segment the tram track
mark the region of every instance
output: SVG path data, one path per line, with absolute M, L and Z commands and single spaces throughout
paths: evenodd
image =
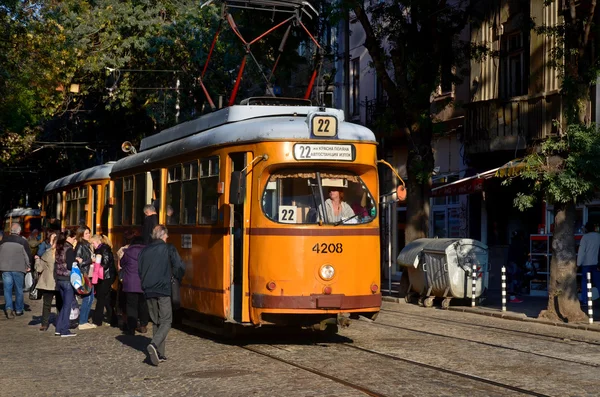
M 465 373 L 453 370 L 447 369 L 410 359 L 396 356 L 349 344 L 341 344 L 341 346 L 347 347 L 379 356 L 406 363 L 443 373 L 456 376 L 463 379 L 467 379 L 481 383 L 520 393 L 526 395 L 544 397 L 548 397 L 548 395 L 530 390 L 511 385 L 475 375 Z
M 492 330 L 499 333 L 510 334 L 519 334 L 527 338 L 537 340 L 557 340 L 563 343 L 576 342 L 596 346 L 600 346 L 600 342 L 578 339 L 568 338 L 568 339 L 558 336 L 532 332 L 511 329 L 493 326 L 483 325 L 436 317 L 426 316 L 401 311 L 385 309 L 381 309 L 380 311 L 398 316 L 407 316 L 423 320 L 424 319 L 433 321 L 437 323 L 448 323 L 472 327 L 482 328 L 488 330 Z
M 475 375 L 449 369 L 436 366 L 418 361 L 381 352 L 347 343 L 325 343 L 325 345 L 332 347 L 341 347 L 395 361 L 440 373 L 467 380 L 508 391 L 530 396 L 545 397 L 549 397 L 548 395 L 527 389 Z M 258 348 L 247 346 L 238 346 L 243 349 L 283 363 L 288 365 L 331 380 L 337 383 L 361 392 L 369 396 L 373 396 L 382 397 L 387 395 L 372 389 L 327 373 L 306 366 L 264 351 Z M 266 345 L 281 351 L 287 351 L 275 345 Z M 491 389 L 486 392 L 492 392 L 495 390 Z
M 383 394 L 357 384 L 353 383 L 332 375 L 293 362 L 255 348 L 247 346 L 239 346 L 240 348 L 275 360 L 291 366 L 328 379 L 345 386 L 361 392 L 369 396 L 376 397 L 387 397 L 387 395 Z
M 474 340 L 472 339 L 443 334 L 406 327 L 383 323 L 381 321 L 373 322 L 369 321 L 368 324 L 402 330 L 415 333 L 444 338 L 457 340 L 481 345 L 489 347 L 502 349 L 536 356 L 584 366 L 594 367 L 595 368 L 600 367 L 600 364 L 579 361 L 567 359 L 550 355 L 520 349 L 502 345 Z

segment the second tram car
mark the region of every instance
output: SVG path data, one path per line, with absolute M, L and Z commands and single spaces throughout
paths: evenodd
M 232 106 L 173 127 L 142 140 L 140 151 L 118 161 L 111 169 L 112 193 L 110 231 L 117 249 L 126 230 L 142 225 L 144 204 L 153 203 L 158 210 L 160 222 L 167 225 L 170 243 L 176 246 L 187 267 L 181 289 L 183 309 L 220 322 L 258 326 L 263 325 L 313 326 L 322 329 L 335 325 L 341 315 L 375 317 L 381 306 L 379 253 L 378 180 L 375 135 L 367 128 L 344 121 L 343 111 L 313 106 L 304 101 L 297 106 L 269 105 L 266 99 L 249 99 L 241 105 Z
M 4 219 L 4 233 L 9 236 L 10 232 L 11 226 L 14 223 L 20 223 L 22 231 L 21 234 L 26 238 L 28 238 L 31 232 L 36 229 L 42 233 L 42 218 L 40 209 L 22 208 L 15 208 L 6 212 Z
M 100 233 L 108 234 L 109 207 L 108 206 L 110 173 L 115 162 L 110 162 L 105 164 L 89 168 L 72 174 L 49 183 L 45 188 L 42 206 L 45 214 L 45 226 L 55 230 L 62 230 L 83 225 L 90 227 L 92 234 Z

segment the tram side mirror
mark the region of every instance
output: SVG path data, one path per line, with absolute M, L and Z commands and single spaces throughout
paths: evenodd
M 244 173 L 240 171 L 232 171 L 231 176 L 229 194 L 229 200 L 230 204 L 236 205 L 240 205 L 244 203 L 246 183 L 246 178 Z
M 397 188 L 396 193 L 398 201 L 402 201 L 401 202 L 406 200 L 407 193 L 406 189 L 403 185 L 399 185 Z

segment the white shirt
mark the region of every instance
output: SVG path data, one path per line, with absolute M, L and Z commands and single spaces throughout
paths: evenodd
M 600 233 L 595 232 L 587 233 L 582 237 L 577 255 L 577 266 L 594 266 L 598 264 L 598 256 L 600 248 Z

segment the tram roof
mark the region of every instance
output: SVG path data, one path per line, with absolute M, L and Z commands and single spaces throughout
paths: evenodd
M 38 209 L 24 208 L 15 208 L 6 212 L 5 217 L 6 218 L 12 217 L 29 216 L 39 216 L 42 212 Z
M 111 171 L 115 162 L 111 161 L 101 165 L 96 166 L 77 172 L 54 181 L 47 184 L 44 191 L 46 192 L 81 182 L 102 179 L 109 179 Z
M 169 159 L 185 153 L 210 147 L 231 144 L 238 144 L 255 141 L 275 141 L 312 139 L 307 120 L 308 115 L 318 112 L 331 114 L 336 116 L 338 120 L 338 140 L 376 142 L 373 132 L 364 126 L 344 121 L 344 116 L 341 110 L 329 108 L 325 109 L 314 106 L 266 106 L 236 105 L 172 127 L 152 136 L 143 139 L 141 145 L 139 153 L 124 158 L 118 161 L 112 169 L 112 173 L 116 173 L 148 163 Z

